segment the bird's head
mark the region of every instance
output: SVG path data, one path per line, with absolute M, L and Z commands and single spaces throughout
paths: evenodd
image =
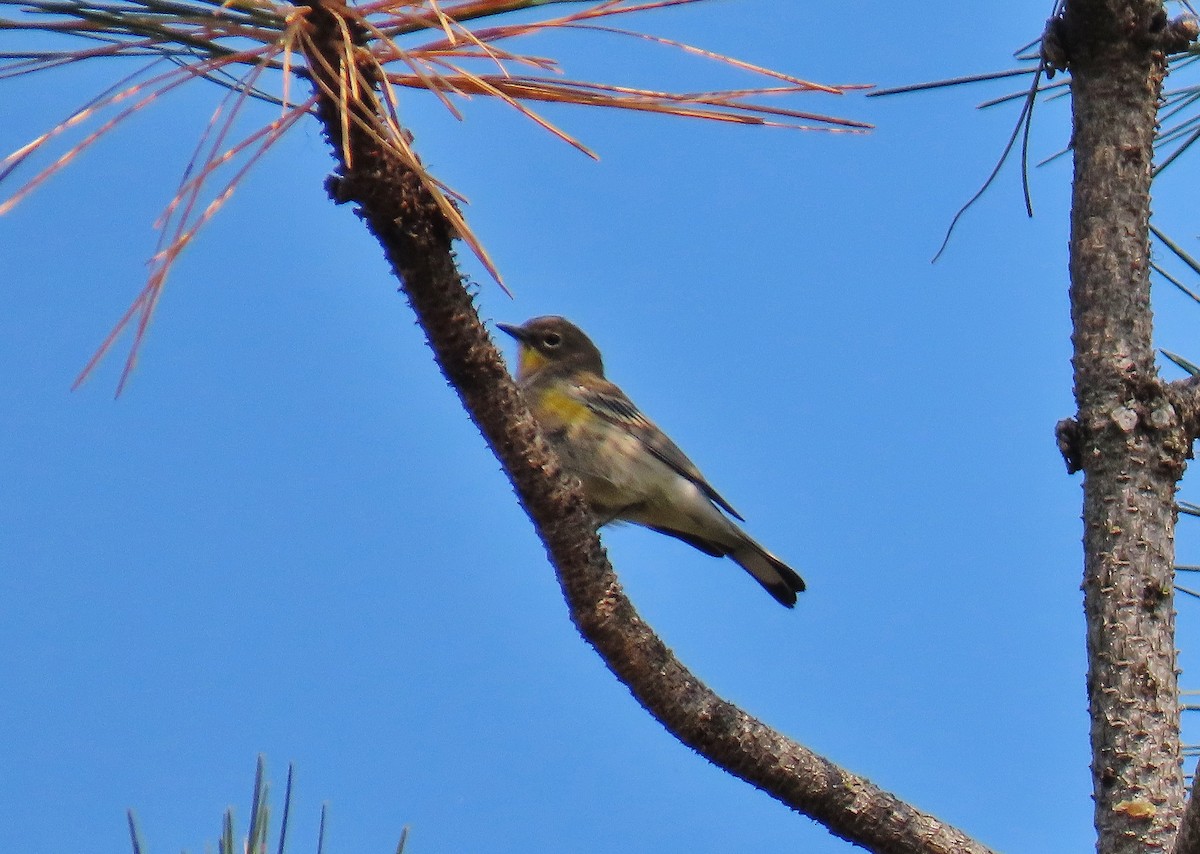
M 589 372 L 603 378 L 603 366 L 600 352 L 592 342 L 577 326 L 560 316 L 545 316 L 532 319 L 519 326 L 497 322 L 496 327 L 516 339 L 519 345 L 519 356 L 517 378 L 523 381 L 544 370 L 575 372 Z

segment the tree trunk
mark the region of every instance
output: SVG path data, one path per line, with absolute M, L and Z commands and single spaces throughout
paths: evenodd
M 1084 604 L 1087 623 L 1088 675 L 1097 848 L 1103 854 L 1169 850 L 1180 820 L 1183 800 L 1173 602 L 1175 491 L 1188 445 L 1167 387 L 1157 378 L 1151 334 L 1149 224 L 1153 145 L 1165 60 L 1158 35 L 1165 24 L 1161 3 L 1120 0 L 1069 0 L 1059 31 L 1070 64 L 1073 114 L 1074 185 L 1071 226 L 1070 266 L 1077 417 L 1072 429 L 1070 462 L 1084 471 Z

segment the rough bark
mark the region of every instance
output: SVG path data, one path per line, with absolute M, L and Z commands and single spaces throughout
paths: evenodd
M 870 850 L 892 854 L 982 854 L 988 850 L 958 831 L 796 744 L 715 695 L 684 667 L 633 610 L 612 572 L 577 484 L 565 476 L 555 455 L 543 439 L 479 319 L 455 265 L 451 249 L 454 233 L 416 175 L 352 122 L 343 123 L 336 100 L 323 96 L 317 110 L 340 167 L 329 188 L 336 201 L 354 203 L 361 218 L 379 240 L 427 336 L 438 363 L 507 472 L 556 569 L 576 626 L 640 703 L 677 737 L 714 763 L 822 823 L 832 832 Z M 309 17 L 315 53 L 308 66 L 336 92 L 341 58 L 353 54 L 342 44 L 346 33 L 361 40 L 365 30 L 353 23 L 354 12 L 337 0 L 311 0 Z M 358 116 L 381 132 L 377 105 L 368 91 L 354 108 Z
M 1169 849 L 1179 824 L 1183 800 L 1173 603 L 1174 493 L 1189 445 L 1167 387 L 1157 378 L 1151 336 L 1148 221 L 1156 111 L 1166 65 L 1160 35 L 1166 24 L 1160 2 L 1117 0 L 1069 0 L 1056 36 L 1065 49 L 1071 74 L 1075 175 L 1071 227 L 1071 301 L 1077 417 L 1060 435 L 1072 461 L 1084 471 L 1084 604 L 1087 623 L 1088 675 L 1097 847 L 1104 854 L 1121 854 Z
M 1186 438 L 1189 442 L 1194 442 L 1200 435 L 1200 377 L 1193 377 L 1186 380 L 1173 383 L 1168 387 Z M 1192 787 L 1172 850 L 1174 854 L 1200 854 L 1200 800 L 1197 796 L 1198 792 L 1197 780 L 1194 776 Z
M 1200 802 L 1197 798 L 1196 780 L 1193 781 L 1192 791 L 1184 812 L 1179 831 L 1172 850 L 1172 854 L 1200 854 Z

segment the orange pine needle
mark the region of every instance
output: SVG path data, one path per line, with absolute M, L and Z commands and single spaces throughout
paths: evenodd
M 558 4 L 533 0 L 378 0 L 339 8 L 342 53 L 333 69 L 313 44 L 307 23 L 308 10 L 280 0 L 0 0 L 29 14 L 4 23 L 5 28 L 103 40 L 84 49 L 15 54 L 0 60 L 0 79 L 96 58 L 134 56 L 177 62 L 178 67 L 136 83 L 149 67 L 130 76 L 0 162 L 0 182 L 68 131 L 94 121 L 99 125 L 0 203 L 2 215 L 127 118 L 189 81 L 208 78 L 231 90 L 215 110 L 157 223 L 159 237 L 144 287 L 101 344 L 75 382 L 80 385 L 127 330 L 133 334 L 117 393 L 129 380 L 171 269 L 191 241 L 227 202 L 250 168 L 324 96 L 338 107 L 343 159 L 351 168 L 351 133 L 364 133 L 391 152 L 419 177 L 456 233 L 503 288 L 500 272 L 460 212 L 465 199 L 431 174 L 420 161 L 400 120 L 399 87 L 430 92 L 459 120 L 456 99 L 484 96 L 500 100 L 561 140 L 593 158 L 596 152 L 531 107 L 538 102 L 612 108 L 738 124 L 854 132 L 870 127 L 864 123 L 761 103 L 762 99 L 807 93 L 840 94 L 861 87 L 819 84 L 680 41 L 612 25 L 615 18 L 700 3 L 707 0 L 599 0 L 569 12 L 523 22 L 477 25 L 508 13 Z M 679 93 L 564 78 L 557 59 L 509 50 L 500 44 L 522 36 L 566 30 L 633 38 L 786 84 L 749 88 Z M 252 96 L 280 104 L 275 120 L 229 144 L 233 127 Z M 229 165 L 233 173 L 206 204 L 201 197 L 218 171 Z M 313 88 L 312 96 L 294 104 L 292 86 L 301 81 Z M 399 41 L 406 36 L 435 40 L 405 46 Z M 489 73 L 479 73 L 472 64 L 487 63 Z M 361 46 L 351 34 L 366 34 Z M 263 91 L 264 79 L 278 88 Z

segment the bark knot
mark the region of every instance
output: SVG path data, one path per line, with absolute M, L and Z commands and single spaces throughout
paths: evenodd
M 1121 405 L 1112 410 L 1110 414 L 1110 418 L 1120 431 L 1127 434 L 1131 434 L 1137 427 L 1139 419 L 1138 413 L 1135 409 L 1125 405 Z
M 1070 473 L 1075 473 L 1104 458 L 1106 443 L 1116 439 L 1128 453 L 1133 453 L 1144 462 L 1151 460 L 1180 477 L 1185 459 L 1190 458 L 1192 441 L 1200 435 L 1200 377 L 1168 385 L 1155 375 L 1146 376 L 1130 363 L 1118 362 L 1107 394 L 1090 401 L 1081 401 L 1079 413 L 1073 418 L 1061 420 L 1056 427 L 1056 442 Z

